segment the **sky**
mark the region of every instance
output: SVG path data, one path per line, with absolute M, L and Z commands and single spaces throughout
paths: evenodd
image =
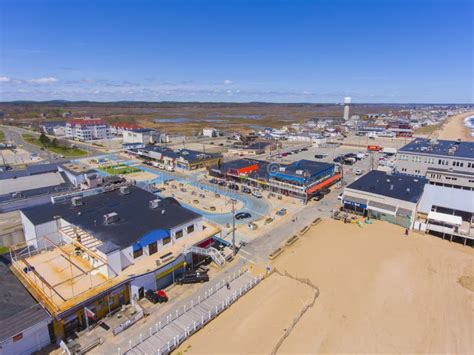
M 87 100 L 98 101 L 139 100 L 154 101 L 297 102 L 336 103 L 349 95 L 354 103 L 474 103 L 473 72 L 474 1 L 470 0 L 252 0 L 112 0 L 0 0 L 0 101 L 25 100 Z

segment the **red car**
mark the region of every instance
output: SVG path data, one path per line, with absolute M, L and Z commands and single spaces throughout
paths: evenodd
M 159 303 L 163 303 L 168 301 L 168 297 L 165 291 L 163 290 L 159 290 L 155 292 L 156 296 L 157 296 L 158 300 Z

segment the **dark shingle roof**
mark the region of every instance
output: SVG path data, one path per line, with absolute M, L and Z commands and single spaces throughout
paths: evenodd
M 0 341 L 4 340 L 11 337 L 40 322 L 50 318 L 49 314 L 36 302 L 26 289 L 12 272 L 9 267 L 9 260 L 4 256 L 0 256 Z
M 351 183 L 347 188 L 380 195 L 406 201 L 416 203 L 420 198 L 423 192 L 425 184 L 428 183 L 428 179 L 421 177 L 417 177 L 401 174 L 388 174 L 385 172 L 373 170 Z
M 161 206 L 156 209 L 149 209 L 149 201 L 159 198 L 153 194 L 132 185 L 129 194 L 122 195 L 119 190 L 112 191 L 83 198 L 83 206 L 74 206 L 70 203 L 51 204 L 23 209 L 22 213 L 35 225 L 53 220 L 56 215 L 88 232 L 111 247 L 113 243 L 122 249 L 135 243 L 144 235 L 153 230 L 160 229 L 167 230 L 194 220 L 201 215 L 183 207 L 174 200 L 166 199 L 161 200 Z M 103 215 L 114 212 L 118 214 L 119 221 L 107 225 L 103 223 Z

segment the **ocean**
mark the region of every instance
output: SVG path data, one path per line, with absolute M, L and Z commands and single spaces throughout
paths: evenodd
M 466 117 L 464 121 L 465 125 L 470 129 L 471 135 L 473 138 L 474 136 L 474 116 L 468 116 L 470 117 Z

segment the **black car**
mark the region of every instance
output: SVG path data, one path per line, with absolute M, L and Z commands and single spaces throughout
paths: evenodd
M 333 162 L 338 163 L 343 163 L 345 159 L 343 156 L 339 156 L 335 158 L 334 157 Z
M 237 220 L 246 219 L 251 217 L 251 214 L 247 212 L 240 212 L 236 214 L 235 217 Z
M 218 181 L 216 180 L 218 179 L 212 178 L 208 181 L 210 182 L 208 183 L 217 184 Z
M 216 183 L 220 186 L 225 186 L 226 184 L 226 182 L 222 180 L 221 180 Z
M 323 196 L 328 194 L 332 191 L 328 188 L 324 189 L 320 191 L 319 190 L 319 194 L 323 195 Z
M 239 190 L 239 189 L 238 185 L 234 184 L 235 183 L 230 183 L 228 186 L 229 189 L 235 190 Z
M 177 279 L 176 283 L 180 285 L 184 284 L 199 283 L 207 282 L 209 281 L 209 277 L 207 273 L 199 272 L 186 272 L 182 277 Z
M 319 159 L 323 159 L 324 157 L 324 155 L 322 154 L 318 154 L 314 155 L 314 158 Z
M 308 151 L 308 148 L 302 148 L 301 151 Z
M 313 196 L 313 198 L 314 200 L 319 201 L 323 199 L 324 197 L 324 195 L 320 193 L 319 193 Z
M 154 304 L 158 303 L 159 301 L 159 297 L 151 290 L 147 290 L 145 294 L 145 296 L 148 300 Z

